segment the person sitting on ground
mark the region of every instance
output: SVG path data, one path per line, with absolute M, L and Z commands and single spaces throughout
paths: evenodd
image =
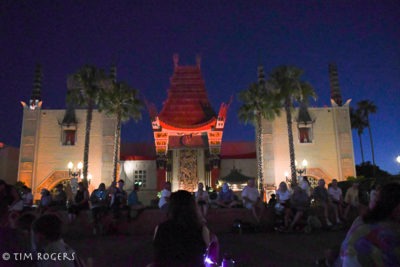
M 337 206 L 338 210 L 339 216 L 343 216 L 343 197 L 341 188 L 338 187 L 338 184 L 337 179 L 333 179 L 331 184 L 329 188 L 328 189 L 328 193 L 331 199 L 333 204 Z
M 288 209 L 290 209 L 290 201 L 291 193 L 288 188 L 286 183 L 282 181 L 279 185 L 278 191 L 277 189 L 276 192 L 277 200 L 277 204 L 275 207 L 276 212 L 279 214 L 283 212 L 284 213 L 288 212 Z
M 45 214 L 35 220 L 32 225 L 32 237 L 33 251 L 39 252 L 43 255 L 45 253 L 49 255 L 61 255 L 61 257 L 57 257 L 57 262 L 50 260 L 44 261 L 40 261 L 40 266 L 46 267 L 57 266 L 73 267 L 76 266 L 84 266 L 82 262 L 75 251 L 68 245 L 64 242 L 61 236 L 62 232 L 62 221 L 54 214 Z
M 106 187 L 104 183 L 100 183 L 100 184 L 97 189 L 94 190 L 90 196 L 90 201 L 93 221 L 94 223 L 94 232 L 96 233 L 98 229 L 100 226 L 99 224 L 104 215 L 107 214 L 108 208 L 108 199 Z
M 39 213 L 43 213 L 47 211 L 51 205 L 52 203 L 52 198 L 51 194 L 49 190 L 45 188 L 42 188 L 41 191 L 41 196 L 38 209 Z
M 332 226 L 332 224 L 329 219 L 329 208 L 332 208 L 335 214 L 336 222 L 337 224 L 341 223 L 340 219 L 339 218 L 338 210 L 337 206 L 333 204 L 326 188 L 325 187 L 325 183 L 324 179 L 320 179 L 318 182 L 318 186 L 314 188 L 313 194 L 312 195 L 317 205 L 319 205 L 323 207 L 325 220 L 327 226 Z
M 88 190 L 83 182 L 79 182 L 78 184 L 78 188 L 77 192 L 75 196 L 74 202 L 68 209 L 68 213 L 69 221 L 70 223 L 75 220 L 82 210 L 88 210 L 89 208 L 89 194 Z
M 261 218 L 263 214 L 265 207 L 262 201 L 261 200 L 259 192 L 255 185 L 255 180 L 253 179 L 249 179 L 246 186 L 243 188 L 242 193 L 242 198 L 244 207 L 252 210 L 252 213 L 254 218 L 257 223 L 260 223 Z
M 309 181 L 307 176 L 302 176 L 302 178 L 299 185 L 301 189 L 305 191 L 307 194 L 310 199 L 312 193 L 311 186 L 310 182 Z
M 195 193 L 195 198 L 198 209 L 203 218 L 204 221 L 206 219 L 209 203 L 209 197 L 208 192 L 204 190 L 204 184 L 200 182 L 199 184 L 198 182 L 198 189 Z
M 377 199 L 376 205 L 364 215 L 359 217 L 354 221 L 343 242 L 342 241 L 340 256 L 341 266 L 345 267 L 360 266 L 400 266 L 400 183 L 390 183 L 383 186 Z
M 349 213 L 351 208 L 358 209 L 359 207 L 359 184 L 358 182 L 354 182 L 351 187 L 347 190 L 345 196 L 344 201 L 346 205 L 346 207 L 344 213 L 344 219 L 346 219 L 347 221 Z
M 158 205 L 161 210 L 166 211 L 168 210 L 169 200 L 169 198 L 171 194 L 171 183 L 169 182 L 165 182 L 164 187 L 164 188 L 161 192 L 161 197 L 160 197 Z
M 309 198 L 306 192 L 303 190 L 298 186 L 294 186 L 293 191 L 293 193 L 290 198 L 290 208 L 286 209 L 285 211 L 285 215 L 284 222 L 285 226 L 289 231 L 293 230 L 293 229 L 300 220 L 302 217 L 307 208 L 309 208 L 310 202 Z M 289 226 L 290 219 L 293 217 L 292 221 Z
M 240 205 L 240 203 L 239 202 L 235 200 L 235 196 L 233 191 L 229 188 L 229 186 L 226 182 L 224 183 L 223 183 L 221 191 L 218 193 L 218 197 L 217 202 L 218 206 L 226 208 L 232 208 L 232 207 Z
M 184 190 L 180 190 L 171 194 L 170 198 L 168 214 L 168 220 L 158 225 L 155 230 L 153 242 L 154 252 L 154 261 L 151 266 L 157 267 L 170 266 L 181 266 L 204 267 L 204 255 L 210 243 L 210 234 L 209 230 L 203 223 L 197 212 L 195 200 L 190 192 Z
M 134 217 L 132 213 L 136 213 L 136 218 L 140 213 L 140 212 L 144 210 L 145 208 L 145 206 L 139 201 L 138 194 L 139 189 L 140 191 L 140 186 L 138 183 L 134 183 L 133 188 L 133 189 L 129 195 L 128 196 L 128 207 L 130 208 L 129 217 L 128 219 L 130 219 Z
M 67 195 L 61 183 L 58 183 L 56 187 L 55 192 L 53 195 L 53 200 L 51 206 L 52 206 L 58 209 L 66 209 L 66 207 Z

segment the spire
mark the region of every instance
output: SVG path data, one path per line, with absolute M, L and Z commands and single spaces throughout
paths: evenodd
M 264 85 L 265 83 L 265 76 L 264 69 L 262 65 L 259 65 L 257 69 L 257 72 L 258 82 L 260 85 Z
M 117 80 L 117 68 L 115 64 L 112 64 L 112 65 L 110 69 L 110 77 L 115 84 Z
M 330 87 L 331 89 L 331 97 L 338 106 L 342 106 L 342 98 L 339 85 L 338 73 L 337 66 L 335 63 L 331 63 L 328 68 L 329 68 Z
M 41 98 L 42 78 L 42 69 L 40 64 L 37 64 L 36 67 L 35 71 L 35 75 L 32 93 L 29 103 L 29 105 L 31 109 L 35 109 L 38 107 L 40 107 Z
M 173 56 L 174 68 L 178 67 L 179 60 L 179 56 L 176 52 Z

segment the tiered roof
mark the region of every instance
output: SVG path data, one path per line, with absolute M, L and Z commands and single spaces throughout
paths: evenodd
M 160 124 L 165 127 L 167 125 L 175 127 L 173 128 L 189 129 L 198 128 L 200 127 L 216 121 L 216 113 L 212 108 L 208 98 L 203 77 L 202 77 L 199 60 L 197 66 L 179 66 L 177 58 L 174 58 L 175 63 L 174 72 L 170 80 L 170 87 L 168 91 L 168 96 L 159 115 Z

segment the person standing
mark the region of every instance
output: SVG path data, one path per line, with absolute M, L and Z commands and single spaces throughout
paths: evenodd
M 327 190 L 325 187 L 325 180 L 321 178 L 318 182 L 318 186 L 314 188 L 313 195 L 312 195 L 317 204 L 318 205 L 322 206 L 324 210 L 324 216 L 326 221 L 326 225 L 328 226 L 332 226 L 332 224 L 329 219 L 329 208 L 332 208 L 335 214 L 336 221 L 338 224 L 342 222 L 339 218 L 338 210 L 336 205 L 333 205 L 331 198 L 330 198 Z
M 107 191 L 104 183 L 101 183 L 98 187 L 98 188 L 93 191 L 90 197 L 91 208 L 93 221 L 94 223 L 94 230 L 93 228 L 94 233 L 97 233 L 97 230 L 101 232 L 102 228 L 100 223 L 105 214 L 107 213 L 108 209 L 108 204 Z
M 83 182 L 79 182 L 78 185 L 78 189 L 74 199 L 74 203 L 70 206 L 68 210 L 69 220 L 70 223 L 75 220 L 82 210 L 88 210 L 89 208 L 89 194 L 88 190 Z
M 170 182 L 166 182 L 164 185 L 164 189 L 161 192 L 161 197 L 160 197 L 158 205 L 161 210 L 166 211 L 168 210 L 169 198 L 171 195 L 171 184 Z
M 57 184 L 54 195 L 53 196 L 52 206 L 53 206 L 58 209 L 66 209 L 67 194 L 66 193 L 64 190 L 63 186 L 60 182 L 60 184 Z
M 354 182 L 352 185 L 346 192 L 344 201 L 346 204 L 347 205 L 344 212 L 344 217 L 347 221 L 348 218 L 348 215 L 350 211 L 351 208 L 359 209 L 359 184 L 358 182 Z
M 209 197 L 208 192 L 204 190 L 204 186 L 202 182 L 198 183 L 198 189 L 195 193 L 195 195 L 196 203 L 199 209 L 199 211 L 203 218 L 203 220 L 206 220 L 207 213 L 208 209 L 209 201 Z
M 343 216 L 343 197 L 341 188 L 338 187 L 338 184 L 336 179 L 333 179 L 331 185 L 328 189 L 328 193 L 332 200 L 332 203 L 337 206 L 338 210 L 339 216 Z

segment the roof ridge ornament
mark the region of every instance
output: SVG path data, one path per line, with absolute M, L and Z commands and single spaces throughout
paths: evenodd
M 196 57 L 196 64 L 199 69 L 201 68 L 201 58 L 200 54 L 197 54 Z
M 173 56 L 174 68 L 178 67 L 179 59 L 179 54 L 177 53 L 176 52 Z

